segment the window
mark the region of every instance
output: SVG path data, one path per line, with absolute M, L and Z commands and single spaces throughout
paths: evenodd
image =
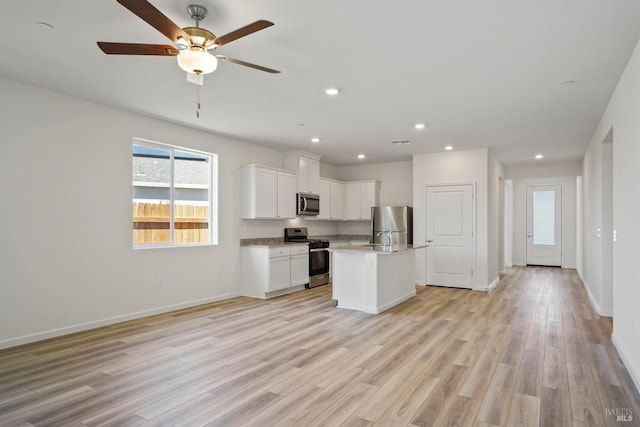
M 217 199 L 215 195 L 217 172 L 217 155 L 135 139 L 132 145 L 132 165 L 133 247 L 137 248 L 213 244 L 217 244 Z
M 533 191 L 533 245 L 555 245 L 555 191 Z

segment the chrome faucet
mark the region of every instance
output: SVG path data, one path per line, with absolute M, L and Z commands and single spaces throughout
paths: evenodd
M 392 238 L 391 231 L 389 230 L 386 230 L 378 232 L 376 236 L 387 236 L 388 240 L 389 247 L 392 248 Z M 384 242 L 384 239 L 380 239 L 383 240 L 383 250 L 386 250 L 386 246 Z

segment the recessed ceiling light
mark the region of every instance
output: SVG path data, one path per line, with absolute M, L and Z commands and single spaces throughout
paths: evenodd
M 414 128 L 417 129 L 423 129 L 425 128 L 425 124 L 422 123 L 418 123 L 414 125 Z
M 536 160 L 542 160 L 544 158 L 543 154 L 536 154 L 535 157 Z
M 335 88 L 329 88 L 325 90 L 325 94 L 333 96 L 338 94 L 339 93 L 339 89 Z
M 320 138 L 316 137 L 312 137 L 314 138 L 311 138 L 311 142 L 315 143 L 319 143 L 320 142 Z
M 365 157 L 365 155 L 363 154 L 358 154 L 358 159 L 364 159 Z
M 443 148 L 448 151 L 449 151 L 453 149 L 453 147 L 454 146 L 448 145 Z

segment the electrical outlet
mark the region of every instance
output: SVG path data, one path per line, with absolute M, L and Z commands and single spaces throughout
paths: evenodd
M 164 277 L 162 275 L 158 275 L 157 278 L 157 286 L 160 287 L 164 287 Z

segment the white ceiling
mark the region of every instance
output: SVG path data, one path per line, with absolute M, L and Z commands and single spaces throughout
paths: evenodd
M 533 155 L 542 151 L 547 162 L 579 161 L 640 35 L 640 0 L 384 0 L 199 0 L 210 12 L 201 25 L 220 36 L 258 19 L 272 20 L 276 25 L 219 48 L 216 53 L 282 70 L 282 74 L 273 75 L 225 62 L 201 86 L 202 111 L 199 119 L 195 118 L 196 90 L 172 57 L 106 56 L 96 45 L 95 41 L 171 43 L 162 35 L 114 0 L 1 0 L 0 21 L 4 35 L 0 40 L 0 76 L 282 150 L 301 149 L 323 155 L 323 160 L 337 165 L 358 164 L 357 153 L 366 153 L 365 162 L 381 162 L 409 159 L 411 154 L 438 151 L 450 143 L 456 150 L 490 146 L 505 165 L 534 162 Z M 192 26 L 185 6 L 198 0 L 151 0 L 154 5 L 180 26 Z M 333 85 L 342 91 L 337 97 L 328 97 L 322 90 Z M 409 145 L 393 146 L 391 140 L 411 140 Z M 412 127 L 419 121 L 428 125 L 420 132 Z M 55 28 L 48 30 L 36 22 L 47 22 Z M 314 135 L 323 139 L 316 145 L 309 141 Z M 572 79 L 575 85 L 562 85 Z

